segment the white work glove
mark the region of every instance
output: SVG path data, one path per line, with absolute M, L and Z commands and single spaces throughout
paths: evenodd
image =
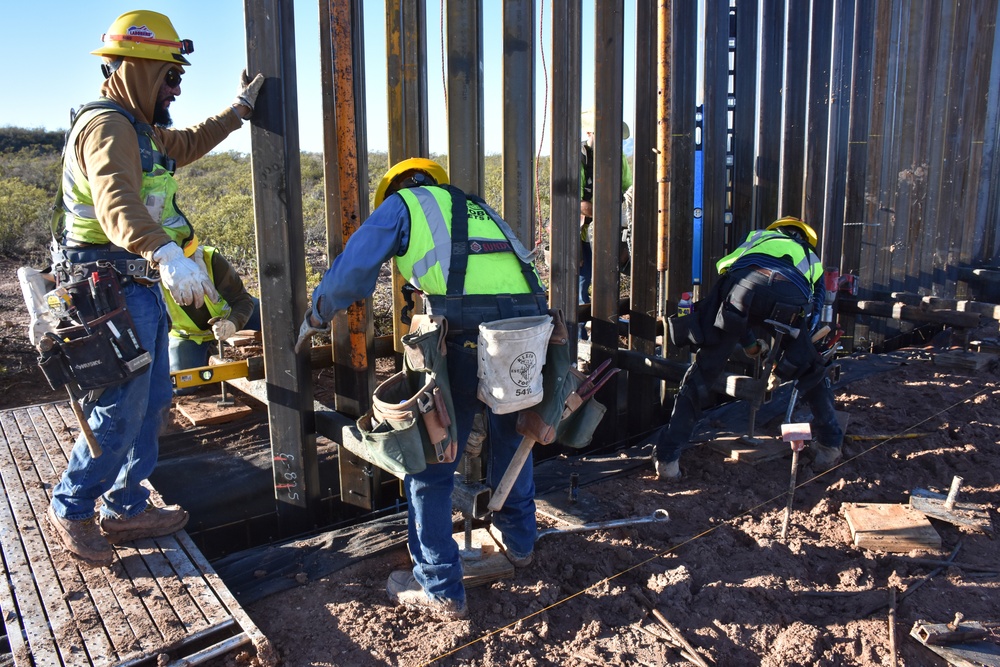
M 306 313 L 299 330 L 299 335 L 294 350 L 297 353 L 304 349 L 314 335 L 320 333 L 327 333 L 331 330 L 329 323 L 323 323 L 319 318 L 314 315 L 314 309 L 310 308 Z
M 206 297 L 213 301 L 218 301 L 219 296 L 206 271 L 198 266 L 196 262 L 186 257 L 180 247 L 173 241 L 162 246 L 153 253 L 153 261 L 158 264 L 163 287 L 169 290 L 175 301 L 181 306 L 194 305 L 200 308 L 204 303 Z
M 241 73 L 240 82 L 236 98 L 233 103 L 233 107 L 242 118 L 247 119 L 251 117 L 257 97 L 265 79 L 264 75 L 259 73 L 251 80 L 246 70 Z M 245 114 L 238 108 L 242 106 L 248 110 Z
M 212 324 L 212 330 L 216 339 L 221 342 L 231 338 L 236 332 L 236 327 L 233 322 L 227 319 L 219 319 Z

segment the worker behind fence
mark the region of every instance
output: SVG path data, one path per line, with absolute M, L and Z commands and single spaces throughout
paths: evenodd
M 695 359 L 683 377 L 668 425 L 659 433 L 655 454 L 655 471 L 661 480 L 680 479 L 679 457 L 689 442 L 713 383 L 721 373 L 738 342 L 752 359 L 766 353 L 766 344 L 756 333 L 774 333 L 764 320 L 772 320 L 798 331 L 798 336 L 784 336 L 777 354 L 775 372 L 783 380 L 796 380 L 795 386 L 813 411 L 812 423 L 814 466 L 826 469 L 839 460 L 844 433 L 834 411 L 834 398 L 825 362 L 814 347 L 811 334 L 819 328 L 824 295 L 823 268 L 815 252 L 818 236 L 812 228 L 797 218 L 783 217 L 762 230 L 752 232 L 737 249 L 717 262 L 720 277 L 706 299 L 695 303 L 693 314 L 671 320 L 671 338 L 675 345 L 692 345 L 697 351 Z
M 581 242 L 579 282 L 579 304 L 589 304 L 591 300 L 591 285 L 593 274 L 593 250 L 592 245 L 593 227 L 594 155 L 595 125 L 595 109 L 587 109 L 581 115 L 581 129 L 587 135 L 581 146 L 581 204 L 580 208 Z M 632 184 L 632 171 L 627 157 L 623 151 L 621 159 L 621 191 L 623 204 L 627 192 Z M 624 237 L 624 231 L 628 229 L 628 221 L 623 207 L 621 212 L 620 225 Z M 629 124 L 622 122 L 622 140 L 628 139 L 630 135 Z M 620 268 L 626 265 L 626 259 L 620 253 L 619 262 Z M 626 248 L 630 248 L 626 240 Z
M 477 397 L 478 340 L 479 324 L 507 318 L 537 316 L 547 313 L 546 300 L 531 257 L 508 226 L 482 199 L 450 186 L 444 169 L 431 160 L 413 157 L 390 168 L 377 187 L 374 212 L 355 232 L 313 293 L 313 301 L 300 330 L 298 349 L 315 333 L 325 330 L 336 313 L 371 295 L 383 263 L 394 257 L 403 277 L 422 293 L 429 317 L 443 316 L 447 319 L 446 363 L 457 433 L 457 450 L 448 452 L 419 472 L 403 476 L 408 509 L 408 546 L 414 569 L 393 572 L 386 585 L 390 600 L 448 618 L 466 617 L 467 609 L 459 547 L 453 538 L 452 499 L 455 473 L 477 414 L 486 406 Z M 492 517 L 515 568 L 531 564 L 536 532 L 533 471 L 529 455 L 504 504 Z M 488 447 L 487 470 L 489 484 L 495 489 L 522 439 L 516 431 L 517 413 L 487 414 Z
M 64 147 L 60 208 L 53 226 L 53 272 L 65 285 L 92 285 L 74 293 L 81 301 L 89 292 L 95 295 L 86 309 L 91 314 L 106 312 L 120 295 L 132 321 L 128 336 L 148 352 L 143 368 L 127 379 L 92 392 L 85 406 L 97 445 L 91 453 L 83 435 L 75 444 L 68 466 L 54 490 L 48 518 L 66 549 L 87 563 L 104 567 L 113 561 L 112 543 L 173 533 L 185 526 L 189 514 L 177 505 L 157 509 L 149 501 L 150 492 L 143 484 L 157 464 L 159 431 L 171 397 L 167 347 L 168 316 L 156 282 L 162 281 L 181 305 L 196 304 L 218 296 L 205 270 L 189 257 L 198 245 L 192 227 L 175 203 L 174 168 L 193 162 L 219 144 L 251 115 L 263 76 L 248 81 L 244 72 L 235 102 L 219 114 L 189 129 L 170 129 L 169 106 L 181 92 L 181 80 L 194 44 L 180 38 L 167 16 L 151 11 L 131 11 L 116 18 L 102 38 L 103 44 L 92 53 L 101 57 L 104 77 L 100 100 L 84 106 L 75 116 Z M 100 378 L 89 377 L 85 385 L 101 385 Z M 95 506 L 100 498 L 99 520 L 95 521 Z M 61 346 L 63 341 L 58 335 L 50 340 Z M 70 365 L 81 372 L 87 364 Z M 85 319 L 77 328 L 89 328 Z
M 213 247 L 200 245 L 191 257 L 209 277 L 219 296 L 218 301 L 207 297 L 202 305 L 190 304 L 185 306 L 179 305 L 167 288 L 162 291 L 170 320 L 169 345 L 170 371 L 175 372 L 207 365 L 210 353 L 215 352 L 222 356 L 222 346 L 240 330 L 260 331 L 261 325 L 259 300 L 248 293 L 240 276 L 219 250 Z M 174 395 L 188 395 L 197 391 L 197 387 L 174 388 Z

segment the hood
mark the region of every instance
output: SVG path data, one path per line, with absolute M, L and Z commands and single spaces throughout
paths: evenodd
M 183 73 L 184 69 L 181 65 L 157 60 L 126 57 L 114 73 L 102 85 L 101 94 L 117 102 L 132 112 L 138 122 L 151 123 L 153 117 L 159 89 L 168 70 L 174 68 Z

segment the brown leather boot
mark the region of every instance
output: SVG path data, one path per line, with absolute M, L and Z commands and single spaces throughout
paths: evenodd
M 173 505 L 165 507 L 155 507 L 148 504 L 146 509 L 142 513 L 127 519 L 106 517 L 102 516 L 99 521 L 99 525 L 109 541 L 113 544 L 118 544 L 134 540 L 169 535 L 182 529 L 187 523 L 190 515 L 178 505 Z
M 66 550 L 87 564 L 98 567 L 109 566 L 113 562 L 114 551 L 107 539 L 102 535 L 94 517 L 81 520 L 70 520 L 58 516 L 50 505 L 48 511 L 49 522 L 53 530 L 58 536 Z

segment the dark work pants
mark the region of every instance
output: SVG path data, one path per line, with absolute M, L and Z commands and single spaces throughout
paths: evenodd
M 733 271 L 722 278 L 715 288 L 723 291 L 722 304 L 738 284 L 752 292 L 745 326 L 736 330 L 724 331 L 716 327 L 710 341 L 697 351 L 695 359 L 685 374 L 675 400 L 669 423 L 659 432 L 655 457 L 663 461 L 675 461 L 690 444 L 690 440 L 701 414 L 702 403 L 708 399 L 710 387 L 723 371 L 730 353 L 747 330 L 756 328 L 759 332 L 770 328 L 763 322 L 771 317 L 776 303 L 805 305 L 806 300 L 801 291 L 789 282 L 767 277 L 750 268 Z M 834 397 L 829 381 L 824 380 L 800 396 L 810 407 L 813 413 L 812 430 L 814 440 L 826 446 L 840 448 L 844 435 L 834 412 Z

